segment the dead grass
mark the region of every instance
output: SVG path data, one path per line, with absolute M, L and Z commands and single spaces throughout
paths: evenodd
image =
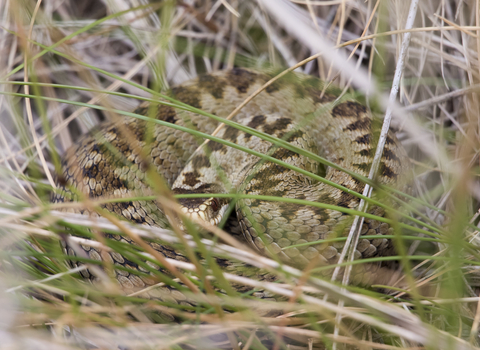
M 480 190 L 478 181 L 480 46 L 480 1 L 421 1 L 415 12 L 407 1 L 293 1 L 283 0 L 161 1 L 19 1 L 0 0 L 0 90 L 0 235 L 1 251 L 0 338 L 6 349 L 89 349 L 216 349 L 321 349 L 325 348 L 398 349 L 472 349 L 478 347 L 478 274 L 477 231 Z M 166 230 L 142 228 L 103 219 L 93 220 L 52 211 L 60 207 L 48 203 L 55 173 L 59 171 L 61 154 L 83 134 L 106 118 L 114 118 L 111 108 L 130 111 L 139 103 L 133 96 L 150 97 L 144 86 L 160 91 L 203 73 L 233 67 L 292 67 L 346 89 L 350 88 L 367 95 L 366 102 L 380 115 L 394 114 L 391 123 L 414 164 L 415 199 L 410 210 L 418 234 L 404 229 L 402 271 L 413 279 L 400 285 L 409 289 L 428 284 L 428 298 L 412 292 L 408 300 L 401 291 L 389 296 L 351 287 L 344 289 L 328 280 L 303 276 L 302 271 L 280 265 L 253 252 L 207 240 L 187 242 L 206 247 L 215 255 L 232 257 L 281 276 L 284 285 L 212 271 L 214 265 L 197 265 L 171 261 L 191 282 L 191 287 L 179 286 L 176 280 L 166 281 L 199 303 L 195 309 L 173 303 L 149 301 L 138 295 L 124 296 L 106 273 L 102 289 L 90 285 L 77 276 L 81 269 L 68 269 L 59 242 L 63 239 L 61 226 L 89 236 L 85 227 L 127 233 L 132 237 L 156 237 L 175 245 L 179 238 Z M 285 301 L 274 302 L 241 294 L 193 293 L 208 281 L 219 288 L 234 282 L 283 296 Z M 144 259 L 146 253 L 107 242 L 102 245 Z M 388 102 L 396 70 L 403 73 L 393 105 Z M 404 66 L 398 65 L 406 32 L 412 33 Z M 409 12 L 415 19 L 412 30 L 405 30 Z M 274 308 L 281 311 L 276 316 L 260 315 Z M 71 238 L 78 243 L 94 244 L 80 238 Z M 91 107 L 97 105 L 104 107 L 104 113 Z M 41 82 L 44 85 L 28 85 L 24 82 Z M 174 323 L 165 312 L 178 318 Z

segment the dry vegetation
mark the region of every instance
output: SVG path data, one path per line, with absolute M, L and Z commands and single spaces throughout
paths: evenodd
M 256 0 L 154 1 L 142 0 L 64 1 L 0 0 L 0 265 L 0 349 L 216 349 L 330 349 L 339 348 L 384 349 L 471 349 L 479 347 L 476 271 L 480 262 L 476 246 L 480 188 L 478 183 L 480 46 L 480 1 L 421 0 L 416 10 L 406 0 L 331 0 Z M 111 108 L 128 111 L 135 109 L 139 97 L 151 98 L 151 89 L 160 91 L 202 73 L 232 67 L 293 67 L 341 87 L 361 92 L 380 116 L 393 114 L 392 125 L 414 164 L 415 199 L 410 202 L 408 229 L 403 228 L 399 253 L 406 282 L 398 286 L 413 290 L 407 298 L 401 290 L 388 295 L 358 288 L 342 289 L 328 279 L 306 278 L 301 271 L 286 267 L 278 268 L 275 262 L 206 240 L 215 254 L 226 255 L 275 271 L 286 284 L 269 284 L 246 279 L 240 282 L 284 296 L 284 302 L 271 302 L 244 295 L 190 295 L 198 300 L 198 307 L 190 311 L 173 303 L 149 301 L 138 295 L 123 296 L 117 285 L 107 278 L 102 288 L 91 286 L 66 264 L 60 245 L 64 225 L 75 231 L 92 225 L 88 218 L 62 214 L 48 202 L 55 174 L 60 168 L 60 156 L 78 137 L 106 118 L 113 118 Z M 153 233 L 172 241 L 170 232 L 131 227 L 126 231 L 147 237 Z M 96 228 L 119 229 L 106 219 L 95 222 Z M 257 316 L 275 306 L 281 316 Z M 416 286 L 428 284 L 428 296 L 418 295 Z M 399 89 L 394 103 L 388 105 L 390 90 Z M 195 272 L 189 264 L 184 271 L 194 281 Z M 394 80 L 395 70 L 403 73 L 399 86 Z M 406 28 L 408 15 L 415 18 L 412 29 Z M 403 67 L 400 59 L 402 50 L 409 48 Z M 405 33 L 412 33 L 410 42 L 405 43 Z M 174 322 L 162 310 L 177 317 Z M 201 288 L 204 276 L 200 274 L 198 284 Z

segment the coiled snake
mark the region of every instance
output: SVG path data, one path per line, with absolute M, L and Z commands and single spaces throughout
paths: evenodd
M 126 118 L 120 122 L 103 124 L 100 129 L 100 136 L 86 136 L 65 154 L 62 193 L 55 194 L 52 201 L 59 202 L 79 199 L 76 190 L 92 198 L 117 196 L 124 197 L 150 193 L 146 175 L 147 163 L 151 164 L 177 194 L 192 193 L 206 193 L 206 198 L 180 199 L 183 211 L 217 224 L 225 212 L 228 200 L 207 194 L 237 192 L 249 195 L 277 196 L 331 204 L 346 208 L 357 208 L 359 200 L 354 195 L 311 178 L 307 175 L 217 142 L 208 142 L 206 146 L 194 152 L 202 141 L 189 133 L 158 124 L 148 130 L 146 121 L 134 118 Z M 367 176 L 375 149 L 371 116 L 363 105 L 346 97 L 337 100 L 338 94 L 334 89 L 323 90 L 322 82 L 315 78 L 292 73 L 270 85 L 243 108 L 233 119 L 237 123 L 287 141 L 292 145 L 319 155 L 354 173 Z M 256 249 L 264 251 L 266 247 L 284 261 L 302 267 L 314 258 L 321 258 L 326 264 L 335 262 L 344 243 L 322 244 L 304 244 L 343 235 L 349 228 L 350 216 L 335 210 L 281 201 L 270 201 L 249 197 L 236 203 L 236 214 L 245 239 Z M 238 105 L 270 79 L 268 74 L 240 68 L 204 75 L 171 89 L 170 95 L 179 101 L 220 117 L 226 117 Z M 364 183 L 340 170 L 324 166 L 304 155 L 300 155 L 292 150 L 274 146 L 268 141 L 232 126 L 225 126 L 216 136 L 310 172 L 323 175 L 327 179 L 356 192 L 362 192 Z M 407 189 L 408 157 L 394 135 L 390 133 L 387 138 L 377 182 L 401 190 Z M 104 204 L 104 208 L 134 222 L 163 227 L 168 225 L 165 216 L 154 201 L 131 201 Z M 210 134 L 216 129 L 218 122 L 210 118 L 160 104 L 153 108 L 157 119 Z M 388 224 L 366 219 L 361 234 L 378 235 L 376 239 L 361 239 L 355 253 L 357 257 L 369 257 L 391 254 L 392 248 L 389 240 L 381 237 L 390 231 Z M 137 269 L 138 265 L 117 253 L 104 254 L 96 249 L 83 246 L 89 257 L 96 260 L 108 259 L 115 264 Z M 148 280 L 123 271 L 116 271 L 117 278 L 126 290 L 141 288 L 149 284 Z M 152 247 L 167 257 L 185 259 L 181 253 L 157 243 L 150 243 Z M 151 110 L 148 104 L 143 104 L 134 113 L 148 115 Z M 369 212 L 379 216 L 385 215 L 383 209 L 374 206 Z M 143 161 L 138 149 L 148 149 L 147 162 Z M 114 237 L 118 240 L 129 242 L 128 238 Z M 86 277 L 93 277 L 84 271 Z

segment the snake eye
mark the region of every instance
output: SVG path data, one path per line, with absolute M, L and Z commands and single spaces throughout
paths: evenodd
M 216 212 L 219 208 L 219 202 L 217 198 L 212 198 L 211 205 L 212 210 Z

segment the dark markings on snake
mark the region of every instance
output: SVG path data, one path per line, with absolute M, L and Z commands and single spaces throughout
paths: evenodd
M 142 224 L 146 222 L 144 217 L 140 216 L 137 212 L 137 215 L 132 215 L 132 220 L 139 224 Z
M 57 181 L 62 188 L 66 188 L 65 187 L 67 184 L 67 178 L 62 174 L 57 174 Z M 58 195 L 55 195 L 55 198 L 60 199 L 59 201 L 64 202 L 63 194 L 62 196 Z
M 240 132 L 237 128 L 231 126 L 227 126 L 225 129 L 224 135 L 223 137 L 224 139 L 232 142 L 236 142 L 238 136 Z
M 301 204 L 297 204 L 280 202 L 278 204 L 279 211 L 283 213 L 283 217 L 284 217 L 288 220 L 292 220 L 296 218 L 297 214 L 297 210 L 298 211 L 305 208 L 305 206 Z
M 128 210 L 129 207 L 132 206 L 132 202 L 119 202 L 118 204 L 117 202 L 117 207 L 121 209 L 121 210 L 123 209 Z
M 285 193 L 281 188 L 280 186 L 276 187 L 279 184 L 277 180 L 273 178 L 267 178 L 269 179 L 264 179 L 261 181 L 256 182 L 255 185 L 250 188 L 251 192 L 251 193 L 256 194 L 261 193 L 269 196 L 278 197 L 282 197 L 286 194 Z M 265 190 L 262 185 L 262 184 L 269 185 L 268 189 Z
M 351 208 L 350 205 L 350 204 L 354 198 L 354 196 L 345 192 L 342 192 L 339 199 L 338 200 L 338 204 L 336 205 L 347 208 Z
M 304 92 L 297 91 L 304 97 L 309 96 L 313 102 L 319 104 L 328 103 L 333 101 L 337 98 L 333 95 L 328 93 L 322 93 L 322 87 L 318 79 L 314 78 L 309 78 L 302 80 L 302 85 L 304 89 Z
M 387 135 L 386 142 L 384 142 L 388 145 L 395 145 L 395 142 L 391 136 Z
M 209 197 L 204 197 L 206 198 L 182 198 L 178 199 L 178 202 L 183 206 L 187 208 L 196 208 L 205 202 L 205 199 Z
M 100 179 L 95 179 L 97 178 L 99 173 L 98 168 L 98 166 L 97 165 L 93 165 L 90 169 L 89 174 L 88 172 L 88 176 L 91 178 L 95 178 L 94 179 L 98 180 Z
M 193 187 L 194 185 L 198 183 L 198 177 L 201 175 L 196 171 L 192 171 L 194 172 L 188 172 L 184 174 L 184 179 L 183 184 Z
M 177 116 L 175 109 L 169 106 L 163 105 L 161 105 L 158 109 L 157 119 L 165 121 L 171 123 L 175 123 L 177 120 L 176 116 Z M 144 114 L 148 116 L 148 113 Z
M 273 134 L 278 133 L 277 137 L 282 137 L 284 133 L 287 129 L 290 124 L 292 124 L 292 120 L 291 119 L 282 117 L 277 119 L 272 123 L 263 125 L 263 130 L 265 133 L 273 135 Z
M 185 257 L 180 254 L 177 253 L 173 248 L 166 246 L 160 246 L 161 248 L 161 252 L 167 257 L 168 257 L 182 261 L 187 261 Z
M 91 150 L 92 154 L 93 152 L 102 153 L 101 150 L 101 149 L 97 143 L 96 143 L 94 144 L 93 145 Z
M 271 155 L 275 158 L 280 159 L 284 161 L 291 157 L 295 157 L 298 155 L 294 152 L 283 148 L 280 148 L 278 149 Z
M 237 89 L 238 92 L 242 93 L 246 93 L 251 84 L 255 82 L 257 74 L 240 68 L 235 68 L 228 72 L 229 79 L 227 79 L 229 84 Z
M 94 166 L 96 166 L 93 163 L 92 161 L 92 163 L 89 167 L 88 165 L 88 161 L 84 162 L 86 163 L 83 167 L 83 175 L 85 175 L 89 173 L 90 169 Z
M 149 162 L 146 160 L 140 160 L 140 162 L 138 164 L 139 170 L 143 172 L 146 172 L 148 170 Z
M 384 163 L 382 163 L 381 168 L 381 169 L 380 173 L 384 176 L 389 178 L 393 178 L 395 179 L 397 178 L 397 174 L 388 166 Z
M 227 147 L 224 145 L 220 143 L 212 141 L 211 140 L 208 144 L 211 150 L 214 151 L 218 151 L 224 154 L 227 152 Z
M 181 86 L 177 87 L 175 87 L 171 90 L 174 97 L 184 103 L 194 107 L 197 108 L 201 109 L 202 107 L 201 103 L 199 99 L 200 94 L 193 88 L 189 88 Z
M 342 103 L 333 108 L 332 112 L 332 116 L 335 117 L 342 117 L 351 118 L 354 116 L 358 118 L 360 118 L 361 115 L 366 113 L 366 107 L 356 102 L 348 101 L 343 103 Z
M 263 115 L 256 115 L 258 116 L 254 116 L 250 122 L 246 125 L 252 128 L 256 128 L 259 126 L 263 126 L 264 122 L 265 124 L 266 117 Z
M 334 95 L 328 93 L 324 93 L 322 96 L 322 91 L 314 88 L 306 88 L 307 92 L 309 96 L 310 96 L 314 103 L 318 104 L 322 104 L 327 103 L 334 101 L 337 97 Z
M 356 190 L 360 188 L 362 191 L 364 186 L 361 181 L 355 178 L 350 178 L 350 181 L 356 184 L 355 185 L 353 188 L 354 189 L 358 192 L 360 192 L 360 190 Z
M 211 165 L 210 161 L 208 157 L 204 155 L 197 155 L 199 156 L 195 156 L 192 160 L 192 164 L 194 169 L 200 169 L 204 167 L 208 169 Z
M 133 112 L 133 113 L 141 115 L 148 115 L 148 111 L 149 107 L 148 104 L 144 103 L 143 103 L 137 107 Z
M 358 137 L 353 141 L 360 144 L 369 144 L 371 140 L 371 134 L 366 134 Z
M 224 83 L 220 77 L 212 75 L 201 75 L 199 78 L 199 85 L 200 89 L 204 89 L 210 93 L 215 99 L 221 99 L 223 98 L 224 88 L 223 90 Z
M 352 165 L 365 172 L 368 172 L 370 170 L 371 164 L 372 163 L 353 163 Z
M 300 130 L 295 130 L 295 131 L 288 133 L 288 138 L 285 140 L 290 143 L 298 139 L 302 139 L 304 136 L 304 132 Z M 277 136 L 280 137 L 282 136 Z
M 199 188 L 192 189 L 176 188 L 172 189 L 172 193 L 175 194 L 190 194 L 194 193 L 204 194 L 207 196 L 204 198 L 210 198 L 209 193 L 213 193 L 211 189 L 213 185 L 209 184 L 203 184 L 198 187 Z M 200 197 L 203 198 L 205 197 Z
M 258 181 L 248 188 L 252 193 L 259 192 L 269 196 L 282 197 L 286 194 L 282 186 L 284 183 L 283 181 L 279 181 L 277 177 L 273 176 L 268 173 L 264 175 L 263 174 L 264 178 L 260 181 Z M 289 170 L 284 168 L 280 170 L 280 171 L 284 171 L 284 169 L 287 171 Z M 275 176 L 279 174 L 279 172 L 275 172 Z M 277 169 L 282 167 L 276 166 Z M 264 187 L 269 186 L 266 188 Z M 258 175 L 261 176 L 263 175 Z
M 282 79 L 277 79 L 271 83 L 266 87 L 264 91 L 265 91 L 270 94 L 271 94 L 278 91 L 283 87 L 285 86 L 285 81 Z M 278 74 L 274 72 L 269 72 L 271 73 L 263 74 L 259 74 L 259 77 L 257 78 L 259 83 L 263 85 L 273 78 Z
M 390 160 L 398 162 L 400 161 L 398 157 L 389 149 L 384 149 L 383 154 L 383 158 L 387 160 Z
M 371 152 L 371 150 L 363 149 L 363 150 L 355 152 L 355 153 L 360 155 L 363 156 L 370 156 Z
M 275 165 L 275 175 L 283 174 L 290 171 L 291 170 L 287 168 L 277 164 L 273 164 Z
M 323 222 L 327 221 L 329 218 L 329 216 L 325 210 L 326 209 L 315 207 L 310 208 L 312 209 L 315 214 L 315 218 L 320 221 Z M 321 202 L 331 204 L 332 202 L 331 198 L 330 200 L 325 200 Z
M 216 262 L 219 266 L 219 267 L 223 267 L 224 268 L 230 266 L 229 261 L 230 260 L 218 258 L 215 258 Z
M 265 88 L 265 91 L 270 94 L 271 94 L 279 90 L 280 90 L 281 85 L 282 84 L 277 81 L 274 82 Z
M 365 130 L 369 130 L 371 126 L 371 119 L 367 117 L 366 118 L 360 119 L 348 125 L 343 130 L 345 131 L 350 130 L 348 131 Z
M 253 135 L 249 133 L 244 133 L 244 139 L 245 143 L 250 141 L 250 140 Z
M 206 197 L 194 198 L 179 198 L 178 201 L 181 205 L 186 207 L 189 208 L 196 208 L 206 201 L 205 200 L 209 198 L 208 194 Z M 177 188 L 171 191 L 175 194 L 184 194 L 203 193 L 207 194 L 205 191 L 205 186 L 200 186 L 200 188 L 193 190 L 189 189 L 189 190 L 178 188 Z

